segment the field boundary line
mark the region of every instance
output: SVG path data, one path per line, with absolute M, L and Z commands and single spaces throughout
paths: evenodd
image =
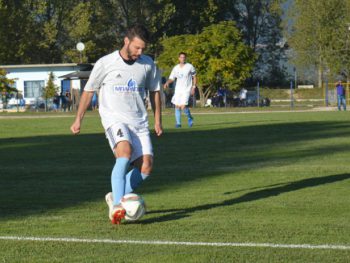
M 217 112 L 193 112 L 190 114 L 197 115 L 215 115 L 224 114 L 222 115 L 229 114 L 255 114 L 274 113 L 307 113 L 322 112 L 326 112 L 335 111 L 335 109 L 327 110 L 312 109 L 310 110 L 280 110 L 262 111 L 241 111 L 233 112 L 235 111 Z
M 260 110 L 244 111 L 233 111 L 211 112 L 192 112 L 192 114 L 197 115 L 208 115 L 231 114 L 247 114 L 258 113 L 262 114 L 267 113 L 294 113 L 317 112 L 322 112 L 337 111 L 337 107 L 314 107 L 316 108 L 305 110 L 290 110 L 292 109 L 286 110 L 264 110 L 258 111 Z M 46 115 L 0 115 L 0 119 L 33 119 L 54 118 L 74 118 L 75 114 L 53 115 L 48 115 L 50 114 Z M 88 117 L 94 117 L 98 115 L 86 115 L 85 118 Z M 163 112 L 164 115 L 169 115 L 173 113 L 171 112 L 167 112 L 165 113 Z
M 157 245 L 191 246 L 228 247 L 246 247 L 269 248 L 277 248 L 300 249 L 312 249 L 335 250 L 350 250 L 350 245 L 336 245 L 324 244 L 320 245 L 304 244 L 285 244 L 263 243 L 253 243 L 249 242 L 245 243 L 234 243 L 230 242 L 226 243 L 222 242 L 185 242 L 177 241 L 137 240 L 124 240 L 102 239 L 69 238 L 42 237 L 9 236 L 0 236 L 0 240 L 15 241 L 30 241 L 45 242 L 86 243 L 125 244 Z

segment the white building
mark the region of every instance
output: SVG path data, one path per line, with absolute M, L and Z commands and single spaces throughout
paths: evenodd
M 6 77 L 10 79 L 14 79 L 15 83 L 14 87 L 22 94 L 26 104 L 34 104 L 42 95 L 42 89 L 46 86 L 51 72 L 53 73 L 55 78 L 54 82 L 58 89 L 58 93 L 64 93 L 68 91 L 71 92 L 71 89 L 81 89 L 84 84 L 82 82 L 87 82 L 81 78 L 77 72 L 84 70 L 91 70 L 91 64 L 84 64 L 68 63 L 66 64 L 42 64 L 20 65 L 0 65 L 0 68 L 5 69 L 7 73 Z

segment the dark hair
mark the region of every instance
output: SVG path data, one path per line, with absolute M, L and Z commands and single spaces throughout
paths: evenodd
M 178 55 L 178 56 L 183 55 L 187 57 L 187 54 L 184 52 L 180 52 Z
M 150 35 L 146 27 L 142 25 L 138 24 L 135 25 L 130 27 L 129 27 L 127 31 L 126 36 L 129 40 L 133 40 L 136 37 L 140 38 L 142 40 L 146 43 L 148 43 L 150 39 Z

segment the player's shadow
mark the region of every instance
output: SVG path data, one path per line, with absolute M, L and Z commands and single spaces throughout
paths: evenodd
M 293 182 L 284 183 L 275 185 L 265 186 L 264 189 L 249 192 L 245 194 L 238 197 L 215 203 L 201 205 L 193 207 L 181 209 L 152 210 L 147 212 L 149 214 L 156 216 L 142 221 L 139 223 L 145 224 L 149 224 L 162 222 L 176 220 L 187 217 L 191 216 L 191 213 L 198 212 L 225 206 L 230 206 L 242 203 L 255 201 L 268 198 L 277 196 L 286 193 L 324 185 L 339 182 L 345 180 L 350 179 L 350 174 L 338 174 L 336 175 L 332 175 L 321 177 L 317 177 L 305 179 Z

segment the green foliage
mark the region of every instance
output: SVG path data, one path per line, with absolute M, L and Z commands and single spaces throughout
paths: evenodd
M 54 83 L 55 76 L 54 75 L 52 71 L 49 75 L 49 78 L 47 84 L 43 89 L 43 98 L 48 99 L 54 97 L 57 91 L 57 87 Z
M 187 53 L 189 62 L 195 66 L 197 73 L 198 81 L 202 102 L 209 96 L 216 91 L 219 86 L 224 86 L 231 90 L 237 90 L 241 84 L 249 77 L 255 61 L 255 56 L 252 49 L 243 43 L 239 32 L 235 26 L 234 22 L 221 22 L 221 23 L 204 28 L 201 33 L 193 35 L 183 35 L 166 38 L 162 41 L 163 47 L 163 51 L 157 59 L 160 68 L 164 70 L 164 75 L 169 75 L 172 68 L 177 62 L 178 53 L 182 51 Z
M 43 89 L 42 97 L 45 99 L 45 111 L 47 111 L 48 105 L 48 99 L 52 98 L 56 95 L 58 87 L 54 84 L 54 82 L 55 77 L 52 71 L 49 75 L 49 78 L 47 84 Z
M 14 79 L 9 79 L 6 77 L 7 73 L 5 69 L 1 69 L 0 67 L 0 96 L 4 105 L 4 108 L 6 108 L 7 100 L 11 92 L 18 92 L 16 88 L 13 88 L 14 83 L 15 83 Z
M 144 24 L 150 30 L 152 37 L 146 53 L 157 56 L 161 53 L 161 45 L 160 40 L 167 37 L 190 34 L 197 34 L 205 28 L 224 20 L 237 20 L 237 26 L 242 33 L 242 40 L 255 50 L 257 44 L 270 44 L 265 56 L 259 56 L 256 73 L 260 76 L 267 64 L 272 66 L 266 70 L 271 74 L 278 76 L 282 75 L 273 74 L 278 61 L 282 56 L 276 52 L 275 43 L 279 41 L 280 22 L 281 10 L 279 5 L 282 0 L 265 0 L 261 1 L 231 0 L 201 0 L 193 1 L 173 0 L 143 1 L 129 0 L 107 1 L 93 0 L 89 1 L 81 0 L 39 0 L 35 1 L 29 0 L 18 1 L 8 0 L 0 2 L 0 63 L 2 64 L 80 62 L 80 55 L 76 48 L 76 44 L 80 41 L 85 44 L 85 49 L 82 53 L 82 62 L 94 62 L 103 55 L 121 47 L 125 30 L 129 26 L 135 23 Z
M 231 0 L 229 1 L 217 1 L 221 3 L 221 17 L 231 17 L 237 24 L 237 26 L 242 34 L 242 40 L 257 52 L 257 58 L 252 77 L 247 81 L 247 85 L 255 85 L 257 80 L 262 81 L 270 86 L 281 86 L 287 77 L 286 71 L 280 62 L 285 60 L 285 48 L 279 44 L 283 42 L 282 28 L 283 24 L 282 17 L 284 16 L 282 6 L 283 0 L 261 0 L 257 1 L 245 0 Z
M 189 50 L 190 46 L 193 41 L 194 35 L 177 35 L 179 36 L 168 37 L 164 38 L 161 42 L 163 49 L 160 55 L 156 59 L 158 65 L 163 71 L 165 75 L 169 75 L 171 71 L 174 64 L 178 63 L 178 56 L 179 52 L 185 52 Z M 193 63 L 192 56 L 192 54 L 188 54 L 188 62 Z
M 196 67 L 199 72 L 199 83 L 205 86 L 218 87 L 218 85 L 222 85 L 231 90 L 237 90 L 242 82 L 249 77 L 254 63 L 255 58 L 252 49 L 245 45 L 242 40 L 239 32 L 235 26 L 234 22 L 221 22 L 221 23 L 207 27 L 203 31 L 195 40 L 194 45 L 191 45 L 189 52 L 195 61 Z
M 133 0 L 104 1 L 96 0 L 87 1 L 83 0 L 39 0 L 35 1 L 29 0 L 18 1 L 7 0 L 0 2 L 0 58 L 1 64 L 49 63 L 80 62 L 80 53 L 76 49 L 76 44 L 82 41 L 85 45 L 85 49 L 82 53 L 82 62 L 94 62 L 102 56 L 122 46 L 124 33 L 127 27 L 136 23 L 144 24 L 149 30 L 152 36 L 146 52 L 156 57 L 161 53 L 161 39 L 178 35 L 197 34 L 207 27 L 217 24 L 221 21 L 232 20 L 236 21 L 243 41 L 258 53 L 256 62 L 252 77 L 256 79 L 272 80 L 272 82 L 278 82 L 285 77 L 285 71 L 279 66 L 284 51 L 276 46 L 281 37 L 281 0 L 266 0 L 258 1 L 236 0 L 200 0 L 194 1 L 172 0 L 145 1 Z M 267 48 L 256 48 L 261 45 Z
M 333 74 L 339 74 L 344 68 L 344 61 L 349 61 L 348 52 L 344 52 L 347 48 L 349 38 L 348 23 L 348 13 L 350 1 L 346 0 L 312 0 L 306 1 L 300 0 L 296 0 L 290 16 L 293 22 L 293 27 L 290 34 L 289 44 L 295 53 L 292 61 L 300 67 L 316 67 L 319 71 L 319 86 L 322 86 L 322 74 L 325 69 L 330 69 Z M 346 53 L 346 60 L 344 57 Z
M 9 79 L 6 77 L 7 73 L 6 70 L 2 69 L 0 69 L 0 92 L 8 92 L 17 91 L 16 89 L 12 87 L 14 83 L 14 81 L 13 79 Z

